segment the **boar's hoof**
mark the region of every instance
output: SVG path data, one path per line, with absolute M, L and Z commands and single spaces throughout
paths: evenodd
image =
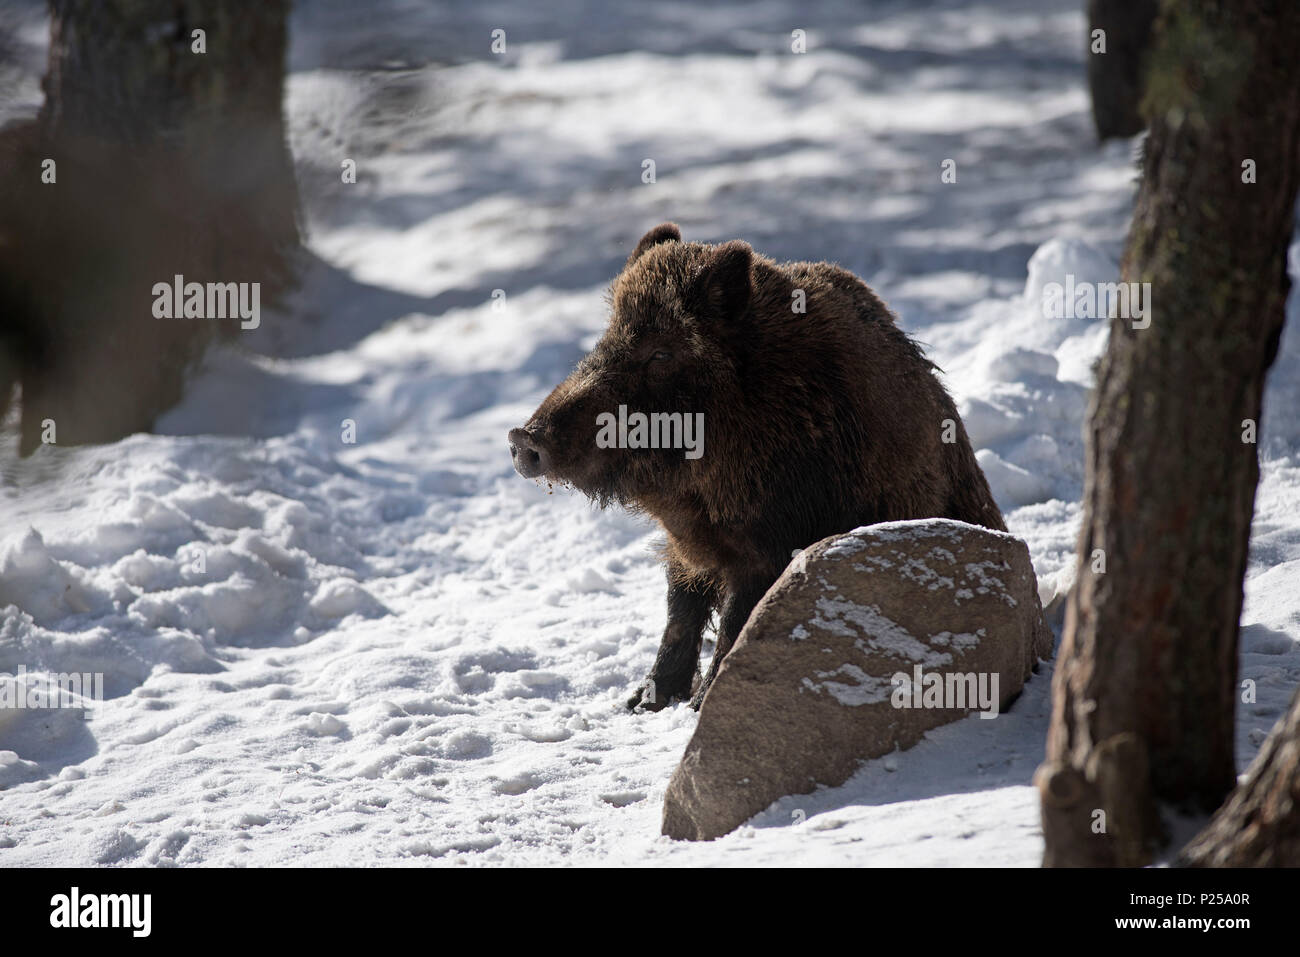
M 667 706 L 672 698 L 652 696 L 647 695 L 651 684 L 648 682 L 640 687 L 627 701 L 627 710 L 635 712 L 657 712 Z
M 635 693 L 627 702 L 628 711 L 658 712 L 676 701 L 686 701 L 690 696 L 693 675 L 688 675 L 684 682 L 679 679 L 658 679 L 651 674 L 638 688 Z

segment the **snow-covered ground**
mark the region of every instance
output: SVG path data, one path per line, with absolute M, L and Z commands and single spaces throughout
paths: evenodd
M 1092 362 L 1106 343 L 1103 321 L 1045 319 L 1038 301 L 1048 281 L 1114 279 L 1135 179 L 1132 144 L 1094 145 L 1082 72 L 1084 20 L 1077 0 L 756 3 L 300 2 L 292 19 L 288 114 L 309 233 L 303 288 L 288 308 L 210 359 L 185 400 L 149 434 L 94 448 L 46 448 L 19 462 L 11 426 L 0 449 L 0 672 L 104 672 L 106 699 L 87 723 L 72 711 L 0 710 L 0 865 L 532 864 L 1037 865 L 1042 845 L 1031 775 L 1042 756 L 1052 668 L 1045 665 L 1008 714 L 944 727 L 912 750 L 868 763 L 846 786 L 782 800 L 729 837 L 698 846 L 658 837 L 663 790 L 697 718 L 686 706 L 631 716 L 622 704 L 651 663 L 665 617 L 654 530 L 642 520 L 519 479 L 504 439 L 595 340 L 607 316 L 601 293 L 645 228 L 673 218 L 691 240 L 742 238 L 776 259 L 832 259 L 865 277 L 944 369 L 1011 529 L 1029 543 L 1046 600 L 1069 585 L 1082 479 L 1081 431 Z M 1239 760 L 1245 768 L 1300 675 L 1300 326 L 1296 302 L 1268 394 L 1241 663 L 1260 700 L 1240 708 Z M 32 75 L 8 83 L 11 116 L 40 103 Z M 18 33 L 37 64 L 44 26 L 36 15 Z M 358 162 L 358 183 L 339 182 L 344 158 Z M 806 30 L 808 53 L 790 52 L 794 29 Z M 506 53 L 488 50 L 496 28 L 506 30 Z M 656 183 L 642 183 L 643 160 L 655 160 Z M 950 158 L 958 181 L 940 181 Z

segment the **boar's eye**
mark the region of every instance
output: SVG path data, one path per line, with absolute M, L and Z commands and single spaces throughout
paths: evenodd
M 656 350 L 650 357 L 648 361 L 651 363 L 659 362 L 668 360 L 672 358 L 671 353 L 665 350 Z

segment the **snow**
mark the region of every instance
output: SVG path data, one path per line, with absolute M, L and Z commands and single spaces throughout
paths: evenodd
M 890 678 L 869 675 L 856 665 L 846 663 L 830 671 L 814 671 L 815 677 L 823 680 L 815 682 L 808 677 L 802 678 L 802 685 L 814 693 L 828 692 L 839 704 L 850 707 L 882 703 L 889 700 L 893 685 Z M 841 675 L 852 680 L 852 684 L 828 680 Z
M 0 672 L 103 672 L 105 699 L 88 722 L 71 709 L 0 713 L 0 865 L 668 864 L 1037 865 L 1043 848 L 1031 775 L 1041 759 L 1050 706 L 1050 664 L 995 722 L 972 718 L 931 732 L 915 748 L 868 763 L 845 786 L 783 799 L 730 836 L 700 846 L 659 838 L 662 793 L 697 719 L 686 706 L 630 716 L 622 704 L 651 665 L 666 615 L 656 535 L 644 518 L 595 510 L 576 494 L 525 482 L 512 472 L 505 438 L 598 337 L 606 316 L 602 293 L 640 233 L 666 218 L 700 241 L 742 237 L 776 259 L 832 259 L 866 278 L 942 368 L 1012 532 L 1028 543 L 1046 602 L 1071 584 L 1083 473 L 1082 422 L 1105 322 L 1043 317 L 1042 288 L 1050 282 L 1114 280 L 1135 178 L 1132 142 L 1095 146 L 1083 80 L 1083 15 L 1074 0 L 899 3 L 718 4 L 482 3 L 304 2 L 295 5 L 286 107 L 310 236 L 302 290 L 231 347 L 212 353 L 183 403 L 156 430 L 98 448 L 45 448 L 20 463 L 9 422 L 0 459 Z M 1238 758 L 1244 768 L 1300 678 L 1300 395 L 1300 327 L 1296 299 L 1268 392 L 1240 662 L 1259 699 L 1239 707 Z M 29 14 L 17 34 L 29 72 L 12 82 L 5 117 L 36 108 L 43 32 Z M 495 27 L 510 37 L 505 57 L 487 52 Z M 790 54 L 790 30 L 807 30 L 808 53 Z M 358 183 L 339 182 L 342 159 L 357 160 Z M 946 158 L 956 160 L 957 183 L 939 181 Z M 656 183 L 640 182 L 645 158 L 656 160 Z

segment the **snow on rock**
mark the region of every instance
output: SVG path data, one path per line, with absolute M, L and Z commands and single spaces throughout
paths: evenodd
M 863 527 L 804 549 L 801 568 L 789 567 L 754 610 L 702 702 L 699 722 L 665 794 L 663 833 L 677 839 L 710 840 L 726 834 L 782 796 L 844 783 L 864 761 L 911 747 L 928 731 L 978 710 L 992 719 L 1016 697 L 1040 660 L 1051 655 L 1053 636 L 1037 603 L 1037 584 L 1026 546 L 1010 535 L 948 519 Z M 931 697 L 928 688 L 934 681 L 951 689 L 947 697 Z M 888 559 L 884 565 L 870 561 L 874 555 Z M 798 641 L 780 640 L 797 632 Z

